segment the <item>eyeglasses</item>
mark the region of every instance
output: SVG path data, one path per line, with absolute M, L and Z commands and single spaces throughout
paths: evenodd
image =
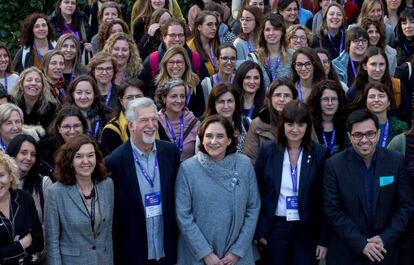
M 327 104 L 331 102 L 332 103 L 337 103 L 338 101 L 338 97 L 322 97 L 320 100 L 325 104 Z
M 123 99 L 129 101 L 133 100 L 137 98 L 141 98 L 145 96 L 142 94 L 137 94 L 135 95 L 128 95 L 123 97 Z
M 241 23 L 246 22 L 251 22 L 255 20 L 254 18 L 248 18 L 242 17 L 239 19 Z
M 81 131 L 83 128 L 82 124 L 78 123 L 80 124 L 75 124 L 71 125 L 67 124 L 68 125 L 63 125 L 60 127 L 63 131 L 67 131 L 66 132 L 71 130 L 72 128 L 75 131 Z
M 307 37 L 305 36 L 300 36 L 294 35 L 290 38 L 295 41 L 299 41 L 298 40 L 302 42 L 302 41 L 306 41 L 307 39 Z
M 114 72 L 113 71 L 113 67 L 96 67 L 95 70 L 97 72 L 103 73 L 104 71 L 108 73 Z
M 185 36 L 185 34 L 183 33 L 174 34 L 176 33 L 171 33 L 166 35 L 173 39 L 179 38 L 180 39 L 184 38 Z
M 351 136 L 356 140 L 362 140 L 365 135 L 367 138 L 372 140 L 373 139 L 377 136 L 377 131 L 369 131 L 365 133 L 360 132 L 350 133 Z
M 303 66 L 307 69 L 311 69 L 312 65 L 313 67 L 313 62 L 309 61 L 305 63 L 294 63 L 294 65 L 297 70 L 301 70 Z
M 168 66 L 172 66 L 176 65 L 179 66 L 183 66 L 185 62 L 184 60 L 174 60 L 176 61 L 172 60 L 168 60 L 167 63 Z
M 224 57 L 220 57 L 220 60 L 227 62 L 232 62 L 236 61 L 237 58 L 232 56 L 233 57 L 226 56 L 222 56 Z
M 355 39 L 351 41 L 352 43 L 357 44 L 367 44 L 368 42 L 368 40 L 366 39 Z
M 273 92 L 272 97 L 281 98 L 292 98 L 292 94 L 288 93 L 274 93 Z

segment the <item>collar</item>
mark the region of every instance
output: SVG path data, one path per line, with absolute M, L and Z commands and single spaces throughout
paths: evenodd
M 138 153 L 140 157 L 145 156 L 147 156 L 147 154 L 143 153 L 132 141 L 132 140 L 130 141 L 131 145 L 133 151 Z M 156 154 L 157 151 L 155 142 L 154 141 L 151 152 L 150 151 L 150 155 L 151 153 Z
M 365 162 L 360 155 L 356 152 L 354 148 L 352 148 L 352 152 L 354 157 L 357 161 L 361 163 L 365 166 Z M 372 165 L 377 159 L 377 146 L 372 157 L 370 165 L 371 167 Z

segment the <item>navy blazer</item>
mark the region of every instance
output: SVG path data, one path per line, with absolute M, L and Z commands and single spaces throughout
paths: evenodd
M 307 233 L 304 237 L 320 245 L 327 246 L 326 225 L 323 216 L 323 173 L 324 163 L 329 154 L 328 150 L 323 146 L 314 142 L 310 150 L 303 149 L 299 182 L 298 199 L 298 207 L 300 218 L 300 224 Z M 281 187 L 284 153 L 285 150 L 281 150 L 274 141 L 263 144 L 257 159 L 255 168 L 261 195 L 261 201 L 262 205 L 256 230 L 255 238 L 266 238 L 271 229 L 275 215 L 277 205 Z
M 404 160 L 402 155 L 380 147 L 376 147 L 373 186 L 373 223 L 371 223 L 365 203 L 364 188 L 359 165 L 355 151 L 351 147 L 337 154 L 327 161 L 325 171 L 325 210 L 331 227 L 330 244 L 327 259 L 327 264 L 351 264 L 355 265 L 364 264 L 370 260 L 362 252 L 367 243 L 367 239 L 377 235 L 381 237 L 387 251 L 385 258 L 380 264 L 395 264 L 398 255 L 399 239 L 405 229 L 412 212 L 412 200 L 407 176 L 404 167 Z M 393 176 L 393 180 L 379 182 L 381 176 Z
M 114 182 L 115 194 L 114 221 L 113 235 L 114 243 L 114 254 L 115 264 L 146 264 L 148 257 L 146 222 L 145 211 L 141 195 L 133 157 L 130 139 L 105 158 L 107 167 Z M 175 217 L 175 181 L 180 163 L 180 156 L 177 147 L 172 143 L 156 140 L 157 157 L 159 164 L 164 230 L 164 251 L 167 264 L 176 264 L 176 259 L 178 232 Z

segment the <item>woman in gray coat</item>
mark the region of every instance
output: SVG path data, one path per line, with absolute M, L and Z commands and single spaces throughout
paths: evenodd
M 50 189 L 45 208 L 45 232 L 47 259 L 49 265 L 81 264 L 98 265 L 113 265 L 112 240 L 112 221 L 114 201 L 114 190 L 112 180 L 107 177 L 102 155 L 93 139 L 85 135 L 79 135 L 70 140 L 59 149 L 56 159 L 55 175 L 57 181 Z
M 226 264 L 249 265 L 254 264 L 253 251 L 253 238 L 260 207 L 260 201 L 255 173 L 250 161 L 247 157 L 236 152 L 237 140 L 234 136 L 233 127 L 228 120 L 218 115 L 212 115 L 202 122 L 199 135 L 201 142 L 198 154 L 184 162 L 179 169 L 176 185 L 176 207 L 177 221 L 180 231 L 180 235 L 178 244 L 177 265 L 216 264 Z

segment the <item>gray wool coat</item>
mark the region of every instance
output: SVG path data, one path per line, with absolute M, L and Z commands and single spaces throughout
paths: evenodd
M 198 151 L 198 154 L 182 163 L 179 170 L 176 183 L 176 207 L 177 221 L 180 231 L 178 246 L 177 265 L 189 265 L 204 264 L 203 258 L 213 251 L 221 259 L 228 252 L 235 254 L 241 258 L 236 265 L 249 265 L 254 264 L 253 249 L 253 238 L 260 208 L 260 200 L 255 173 L 249 158 L 239 153 L 227 155 L 224 159 L 217 162 L 212 160 L 204 153 Z

